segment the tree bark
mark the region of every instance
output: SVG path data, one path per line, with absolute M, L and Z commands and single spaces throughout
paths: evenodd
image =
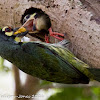
M 99 0 L 80 0 L 75 0 L 74 3 L 69 0 L 42 0 L 44 1 L 36 0 L 26 0 L 22 1 L 16 0 L 13 1 L 9 0 L 9 2 L 6 0 L 2 0 L 0 1 L 1 5 L 0 10 L 1 14 L 0 18 L 1 26 L 2 27 L 6 25 L 11 25 L 13 26 L 15 22 L 17 27 L 21 26 L 20 25 L 20 21 L 21 17 L 25 10 L 31 7 L 39 8 L 46 12 L 50 17 L 52 22 L 52 27 L 54 31 L 63 32 L 61 33 L 66 33 L 66 34 L 65 38 L 70 40 L 71 44 L 70 45 L 70 49 L 77 57 L 81 59 L 87 63 L 92 67 L 94 67 L 99 68 L 100 64 L 100 60 L 99 62 L 100 56 L 100 38 L 100 26 L 98 25 L 99 21 L 99 12 L 100 8 L 99 3 L 100 5 Z M 88 9 L 84 9 L 80 1 L 85 5 L 87 5 L 87 8 L 89 7 L 89 11 Z M 94 16 L 97 15 L 96 17 Z M 98 15 L 98 19 L 97 17 Z M 5 6 L 6 5 L 8 6 Z M 96 20 L 98 21 L 95 21 Z
M 46 12 L 50 17 L 51 18 L 52 26 L 53 30 L 56 31 L 64 33 L 66 33 L 66 34 L 65 38 L 70 40 L 71 44 L 69 49 L 79 58 L 91 66 L 91 67 L 100 68 L 100 60 L 99 62 L 100 56 L 100 16 L 100 1 L 98 0 L 58 0 L 26 0 L 22 1 L 18 0 L 9 0 L 9 3 L 8 0 L 0 0 L 0 27 L 3 27 L 7 25 L 19 27 L 21 25 L 20 22 L 21 17 L 25 10 L 31 7 L 39 8 Z
M 18 96 L 20 94 L 21 86 L 22 85 L 21 82 L 20 78 L 19 69 L 15 66 L 13 65 L 14 78 L 15 82 L 15 96 Z M 17 98 L 14 99 L 17 100 Z
M 13 65 L 14 76 L 15 84 L 15 91 L 14 95 L 16 96 L 20 96 L 21 95 L 25 96 L 30 95 L 28 96 L 36 95 L 36 93 L 40 90 L 39 83 L 39 79 L 35 77 L 28 75 L 26 75 L 26 80 L 24 84 L 23 85 L 21 79 L 20 81 L 20 76 L 19 69 L 15 66 Z M 20 100 L 29 100 L 32 98 L 20 98 Z M 19 100 L 19 98 L 17 97 L 15 98 L 13 99 L 15 100 Z

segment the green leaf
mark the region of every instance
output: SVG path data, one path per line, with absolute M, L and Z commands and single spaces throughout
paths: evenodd
M 93 97 L 94 96 L 91 92 L 89 88 L 82 88 L 74 87 L 71 87 L 67 88 L 63 88 L 62 87 L 61 92 L 59 92 L 53 95 L 49 98 L 47 99 L 50 100 L 94 100 Z M 86 94 L 87 93 L 89 94 Z

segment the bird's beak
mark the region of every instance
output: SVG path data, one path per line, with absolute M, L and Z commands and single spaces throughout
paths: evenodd
M 15 33 L 14 31 L 14 35 L 20 34 L 20 33 L 28 31 L 30 31 L 28 32 L 32 31 L 33 27 L 33 19 L 29 20 L 27 20 Z
M 35 14 L 31 15 L 29 19 L 19 28 L 15 33 L 14 31 L 14 35 L 19 34 L 23 32 L 29 31 L 29 32 L 33 31 L 33 23 Z
M 20 28 L 15 32 L 13 34 L 15 35 L 20 34 L 27 31 L 26 28 L 22 27 Z
M 28 19 L 22 27 L 26 28 L 27 31 L 32 31 L 33 27 L 33 23 L 34 19 L 30 19 L 29 21 Z

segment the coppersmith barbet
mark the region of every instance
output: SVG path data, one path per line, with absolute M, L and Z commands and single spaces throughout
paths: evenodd
M 28 31 L 23 32 L 20 34 L 15 35 L 13 34 L 15 30 L 16 32 L 16 29 L 11 28 L 13 27 L 6 26 L 1 29 L 2 32 L 1 33 L 6 40 L 13 41 L 14 43 L 18 43 L 21 42 L 21 38 L 28 33 L 26 32 Z
M 49 44 L 41 42 L 30 42 L 22 45 L 22 47 L 25 52 L 26 53 L 32 55 L 33 58 L 31 64 L 31 65 L 35 66 L 33 68 L 32 66 L 27 68 L 24 66 L 21 70 L 22 70 L 29 74 L 34 76 L 34 74 L 39 77 L 46 80 L 54 82 L 63 83 L 63 81 L 68 84 L 76 84 L 81 83 L 85 84 L 89 83 L 90 80 L 95 80 L 100 81 L 100 77 L 99 79 L 100 73 L 100 68 L 99 70 L 95 68 L 90 68 L 87 64 L 80 60 L 71 52 L 66 48 L 66 45 L 70 42 L 68 41 L 64 40 L 56 44 Z M 40 71 L 41 71 L 41 74 L 37 73 Z M 27 69 L 26 71 L 24 68 L 24 67 Z
M 77 84 L 79 83 L 88 84 L 90 80 L 96 80 L 100 82 L 100 69 L 92 68 L 90 68 L 87 64 L 75 57 L 76 56 L 72 53 L 66 48 L 65 49 L 65 45 L 69 43 L 65 40 L 64 40 L 57 44 L 49 44 L 41 42 L 33 42 L 23 43 L 19 45 L 20 44 L 13 44 L 13 41 L 9 42 L 9 39 L 8 41 L 3 38 L 2 37 L 2 30 L 0 33 L 0 56 L 8 60 L 14 64 L 20 69 L 28 74 L 39 78 L 45 80 L 53 82 L 71 84 Z M 10 38 L 9 36 L 8 38 Z M 10 53 L 7 53 L 8 52 Z
M 6 26 L 2 28 L 0 34 L 4 39 L 9 41 L 12 42 L 16 43 L 20 41 L 17 41 L 21 39 L 19 39 L 15 36 L 13 34 L 13 28 L 8 26 Z
M 50 36 L 52 36 L 60 40 L 63 40 L 64 38 L 64 34 L 59 33 L 55 32 L 52 32 L 51 26 L 51 22 L 49 16 L 46 14 L 41 10 L 35 8 L 35 10 L 31 8 L 27 10 L 29 10 L 29 12 L 26 12 L 22 17 L 21 23 L 23 24 L 21 28 L 20 27 L 20 32 L 19 30 L 13 34 L 17 34 L 21 33 L 21 29 L 25 29 L 30 32 L 28 34 L 39 39 L 44 42 L 44 41 L 48 43 L 49 41 L 49 36 L 48 36 L 50 32 Z

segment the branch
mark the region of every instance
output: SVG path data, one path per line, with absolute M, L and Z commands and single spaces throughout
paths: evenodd
M 25 95 L 30 95 L 34 94 L 35 95 L 39 90 L 39 79 L 35 77 L 33 77 L 29 75 L 27 75 L 26 78 L 25 84 L 23 84 L 22 88 L 21 93 Z
M 15 83 L 15 95 L 19 95 L 20 93 L 21 87 L 21 83 L 20 78 L 19 69 L 14 65 L 12 66 L 14 73 L 14 77 L 15 81 L 14 79 Z M 17 98 L 14 99 L 17 100 Z

